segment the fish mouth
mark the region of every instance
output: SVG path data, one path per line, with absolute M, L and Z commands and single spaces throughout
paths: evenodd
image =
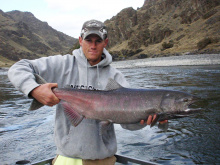
M 198 112 L 199 112 L 203 109 L 200 107 L 204 107 L 201 105 L 204 104 L 204 100 L 198 97 L 193 97 L 190 101 L 185 111 L 184 109 L 184 112 L 188 114 Z

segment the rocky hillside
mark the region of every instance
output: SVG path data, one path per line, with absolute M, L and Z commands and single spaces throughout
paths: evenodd
M 24 58 L 31 59 L 38 58 L 42 56 L 45 56 L 57 54 L 62 54 L 67 52 L 77 40 L 61 32 L 56 31 L 45 22 L 38 20 L 32 13 L 28 12 L 13 11 L 4 13 L 4 12 L 0 10 L 0 66 L 9 65 L 13 62 Z
M 145 0 L 144 6 L 136 10 L 129 8 L 124 9 L 119 13 L 110 19 L 105 21 L 109 32 L 109 50 L 114 55 L 114 59 L 120 60 L 123 59 L 128 59 L 152 57 L 198 53 L 220 53 L 220 33 L 219 29 L 220 25 L 220 1 L 218 0 L 164 0 Z
M 131 7 L 124 9 L 115 16 L 105 21 L 109 34 L 109 42 L 108 49 L 113 56 L 113 60 L 118 60 L 153 57 L 164 56 L 188 54 L 215 53 L 220 53 L 220 0 L 145 0 L 145 1 L 142 7 L 136 10 Z M 11 61 L 18 61 L 19 59 L 26 58 L 31 59 L 56 54 L 63 54 L 75 48 L 79 48 L 79 44 L 72 46 L 77 40 L 62 33 L 55 30 L 46 23 L 41 21 L 34 17 L 34 15 L 28 12 L 13 11 L 5 13 L 0 10 L 0 66 L 10 65 Z

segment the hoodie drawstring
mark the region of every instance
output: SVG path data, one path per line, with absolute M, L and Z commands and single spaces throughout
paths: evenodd
M 99 65 L 97 63 L 97 77 L 98 85 L 98 89 L 102 89 L 99 87 L 101 87 L 99 74 Z

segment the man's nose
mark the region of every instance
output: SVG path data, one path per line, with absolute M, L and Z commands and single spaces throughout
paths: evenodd
M 91 45 L 92 48 L 96 48 L 96 42 L 92 42 Z

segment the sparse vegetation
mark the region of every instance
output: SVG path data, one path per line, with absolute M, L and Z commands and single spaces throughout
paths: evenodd
M 219 27 L 220 9 L 219 0 L 211 0 L 213 1 L 203 0 L 199 1 L 193 0 L 178 1 L 162 0 L 155 0 L 152 4 L 152 0 L 146 1 L 145 5 L 136 12 L 132 11 L 132 15 L 127 15 L 126 9 L 122 12 L 105 22 L 109 29 L 111 38 L 110 39 L 109 49 L 119 53 L 123 49 L 142 49 L 143 51 L 136 54 L 134 57 L 124 56 L 127 59 L 144 58 L 143 54 L 147 54 L 147 57 L 152 57 L 156 54 L 159 56 L 180 55 L 187 52 L 192 53 L 216 53 L 220 52 L 219 41 L 213 42 L 213 37 L 220 38 Z M 205 36 L 212 38 L 211 43 L 206 41 L 208 46 L 203 46 L 202 41 L 197 45 L 199 38 L 205 38 Z M 198 45 L 203 48 L 198 50 Z M 126 19 L 126 29 L 124 25 Z
M 210 44 L 219 42 L 219 39 L 218 38 L 214 38 L 208 37 L 203 39 L 197 43 L 198 50 L 204 49 L 206 46 Z
M 168 49 L 173 47 L 174 43 L 173 44 L 173 40 L 171 40 L 167 43 L 168 42 L 164 42 L 162 45 L 162 50 Z
M 206 19 L 212 16 L 213 15 L 218 12 L 216 9 L 212 9 L 214 10 L 211 10 L 206 13 L 201 17 L 204 19 Z
M 63 54 L 69 50 L 76 40 L 73 38 L 55 30 L 46 23 L 41 21 L 34 17 L 34 15 L 28 12 L 13 11 L 4 13 L 4 12 L 0 10 L 0 28 L 1 26 L 0 35 L 1 36 L 0 43 L 0 66 L 4 66 L 5 64 L 10 65 L 11 61 L 17 61 L 24 58 L 27 59 L 34 59 L 39 57 L 52 55 L 59 54 Z M 4 59 L 9 59 L 9 63 L 7 60 Z

